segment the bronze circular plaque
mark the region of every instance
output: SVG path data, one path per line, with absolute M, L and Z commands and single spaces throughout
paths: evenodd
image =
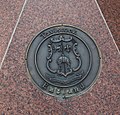
M 62 25 L 57 25 L 59 26 L 54 26 L 46 29 L 42 31 L 34 38 L 29 46 L 27 53 L 26 61 L 27 63 L 27 67 L 31 77 L 34 84 L 38 86 L 41 90 L 50 95 L 65 99 L 69 97 L 82 94 L 86 92 L 93 84 L 96 80 L 97 76 L 99 72 L 100 65 L 100 61 L 101 59 L 99 51 L 95 43 L 91 37 L 86 33 L 82 30 L 72 26 Z

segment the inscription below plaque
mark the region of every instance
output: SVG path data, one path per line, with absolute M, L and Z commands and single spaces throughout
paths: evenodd
M 33 81 L 35 85 L 37 85 L 41 90 L 50 95 L 65 99 L 69 97 L 82 94 L 86 92 L 93 84 L 96 80 L 98 72 L 99 72 L 100 64 L 100 55 L 97 47 L 95 43 L 91 37 L 86 33 L 80 29 L 77 28 L 72 26 L 62 25 L 57 25 L 59 26 L 54 26 L 46 29 L 39 33 L 32 41 L 29 46 L 27 53 L 26 61 L 28 70 Z

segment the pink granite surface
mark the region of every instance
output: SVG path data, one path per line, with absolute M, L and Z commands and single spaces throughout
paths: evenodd
M 105 18 L 112 33 L 118 47 L 120 50 L 120 0 L 97 0 L 103 13 Z
M 11 45 L 5 60 L 3 64 L 2 70 L 0 74 L 0 111 L 1 115 L 119 115 L 120 113 L 120 56 L 107 29 L 94 0 L 33 0 L 29 0 L 27 4 L 26 8 L 19 23 L 17 30 L 15 34 Z M 81 96 L 74 97 L 67 100 L 57 100 L 56 98 L 46 95 L 36 88 L 30 80 L 27 73 L 25 63 L 25 55 L 28 44 L 35 35 L 41 30 L 49 26 L 57 24 L 61 24 L 61 23 L 73 25 L 81 28 L 86 31 L 92 36 L 93 36 L 96 41 L 101 52 L 102 58 L 102 67 L 100 76 L 95 85 L 88 92 Z
M 10 39 L 10 37 L 13 31 L 15 24 L 17 21 L 18 16 L 21 10 L 21 8 L 24 2 L 24 0 L 0 0 L 0 64 L 2 59 L 2 58 L 5 52 L 7 46 Z

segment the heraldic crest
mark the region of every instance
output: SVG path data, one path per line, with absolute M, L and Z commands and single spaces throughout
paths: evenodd
M 55 74 L 55 73 L 63 76 L 66 77 L 74 72 L 78 71 L 79 70 L 81 66 L 81 62 L 80 55 L 77 49 L 78 44 L 71 36 L 67 36 L 61 35 L 59 36 L 55 37 L 57 38 L 52 37 L 49 42 L 48 45 L 48 49 L 49 55 L 48 55 L 46 63 L 47 67 L 47 68 L 50 72 Z M 57 68 L 52 67 L 52 63 L 56 63 L 57 67 Z M 77 65 L 75 65 L 74 64 L 74 61 L 77 61 Z M 73 68 L 73 64 L 74 66 Z

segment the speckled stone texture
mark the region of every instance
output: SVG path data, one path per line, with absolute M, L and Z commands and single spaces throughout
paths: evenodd
M 15 24 L 17 21 L 17 19 L 21 10 L 22 6 L 24 2 L 24 0 L 0 0 L 0 64 L 2 59 L 8 44 L 8 43 L 10 39 L 10 37 L 12 33 L 15 26 Z
M 120 113 L 120 56 L 117 50 L 109 32 L 101 16 L 97 6 L 94 0 L 33 0 L 29 0 L 19 23 L 18 27 L 7 55 L 3 64 L 2 70 L 0 74 L 0 111 L 1 115 L 119 115 Z M 101 52 L 102 58 L 102 67 L 100 76 L 95 85 L 88 92 L 81 96 L 74 97 L 67 100 L 59 100 L 53 97 L 47 95 L 43 93 L 39 90 L 33 84 L 30 80 L 26 69 L 25 58 L 26 49 L 29 43 L 34 36 L 41 30 L 49 26 L 57 24 L 61 24 L 61 23 L 73 25 L 81 28 L 89 33 L 95 40 Z
M 120 0 L 97 0 L 103 13 L 105 18 L 112 33 L 118 47 L 120 50 Z

